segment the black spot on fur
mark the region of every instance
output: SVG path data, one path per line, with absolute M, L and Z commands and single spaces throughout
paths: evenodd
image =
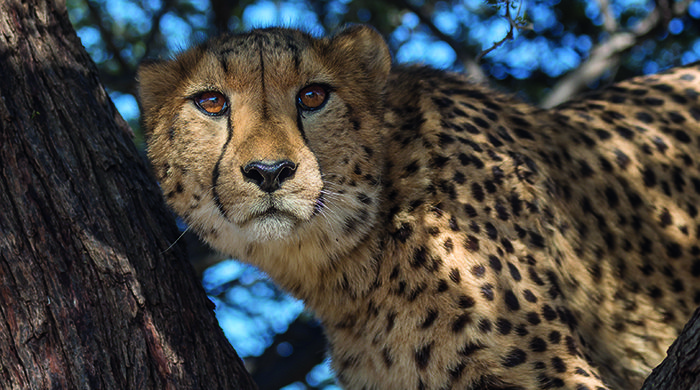
M 474 236 L 470 235 L 469 234 L 465 240 L 464 245 L 465 249 L 466 249 L 471 252 L 478 252 L 479 250 L 479 239 Z
M 388 369 L 393 365 L 394 360 L 392 355 L 388 348 L 387 349 L 386 347 L 382 349 L 382 355 L 384 363 Z
M 460 295 L 458 299 L 458 304 L 460 308 L 465 309 L 470 308 L 474 306 L 476 302 L 473 298 L 467 295 Z
M 654 122 L 654 120 L 652 116 L 646 112 L 641 111 L 643 112 L 638 112 L 635 116 L 637 119 L 645 123 L 650 124 Z
M 520 128 L 516 127 L 516 128 L 512 130 L 516 137 L 523 139 L 531 140 L 535 140 L 532 134 L 528 131 L 522 128 Z
M 386 333 L 390 333 L 393 328 L 395 324 L 395 321 L 397 314 L 396 312 L 389 312 L 387 315 L 387 320 Z
M 466 366 L 466 363 L 462 361 L 462 362 L 458 363 L 457 366 L 453 367 L 449 369 L 449 373 L 452 380 L 453 381 L 457 381 L 461 376 L 463 371 Z
M 486 270 L 484 266 L 482 265 L 474 265 L 476 266 L 472 267 L 472 273 L 476 278 L 480 278 L 484 276 Z
M 535 303 L 537 302 L 537 298 L 531 290 L 527 289 L 526 288 L 523 292 L 523 296 L 527 302 Z
M 403 223 L 400 227 L 393 235 L 393 237 L 400 241 L 400 242 L 405 243 L 407 239 L 412 235 L 413 229 L 411 225 L 406 223 Z
M 497 274 L 500 273 L 500 272 L 502 268 L 502 264 L 499 258 L 493 255 L 489 255 L 489 263 L 490 267 L 495 270 Z
M 502 365 L 509 368 L 517 366 L 524 363 L 527 358 L 527 354 L 522 350 L 518 348 L 513 348 L 509 353 L 509 354 L 504 357 L 502 361 Z
M 660 106 L 664 104 L 664 100 L 656 98 L 650 97 L 645 97 L 643 100 L 644 104 L 651 106 L 655 106 L 656 107 Z
M 471 315 L 468 313 L 464 313 L 456 317 L 452 323 L 452 330 L 454 333 L 458 333 L 462 331 L 467 324 L 471 323 L 472 319 L 471 320 Z
M 532 351 L 535 352 L 543 352 L 547 350 L 547 345 L 546 341 L 539 337 L 534 337 L 531 341 L 529 346 Z
M 690 137 L 685 131 L 681 130 L 676 130 L 674 133 L 675 138 L 679 141 L 683 143 L 689 143 L 691 142 L 691 138 Z
M 491 321 L 485 318 L 482 318 L 479 322 L 478 327 L 479 325 L 479 330 L 483 333 L 488 333 L 492 330 L 492 326 Z
M 630 139 L 631 140 L 634 136 L 634 132 L 628 128 L 621 126 L 615 126 L 615 131 L 622 137 L 626 139 Z
M 510 333 L 512 329 L 512 325 L 511 322 L 504 318 L 498 318 L 496 322 L 496 327 L 499 333 L 503 334 L 501 335 L 506 335 Z
M 473 354 L 478 351 L 486 348 L 484 344 L 468 342 L 462 346 L 459 351 L 459 353 L 463 356 L 467 357 L 472 355 Z
M 474 199 L 482 203 L 485 197 L 484 191 L 480 184 L 475 182 L 476 183 L 472 183 L 471 192 Z
M 502 238 L 500 242 L 503 247 L 503 251 L 504 250 L 508 253 L 514 253 L 514 248 L 512 244 L 508 239 L 504 238 Z
M 418 268 L 424 266 L 426 266 L 425 265 L 427 261 L 427 250 L 423 247 L 419 247 L 414 250 L 414 255 L 411 264 L 414 268 Z
M 545 247 L 544 238 L 539 234 L 534 232 L 530 232 L 530 241 L 535 247 L 539 248 L 543 248 Z
M 438 317 L 438 311 L 434 309 L 430 308 L 427 312 L 426 316 L 423 322 L 421 323 L 420 328 L 422 329 L 426 329 L 430 327 Z
M 415 359 L 418 369 L 423 370 L 427 367 L 430 361 L 431 354 L 432 342 L 418 349 L 415 353 Z
M 507 262 L 507 265 L 509 269 L 511 276 L 515 281 L 520 281 L 522 278 L 519 269 L 513 264 L 509 262 Z
M 489 301 L 493 301 L 494 299 L 494 294 L 493 287 L 492 285 L 487 283 L 481 287 L 481 293 L 483 297 Z
M 656 185 L 656 176 L 654 172 L 651 168 L 645 168 L 642 172 L 643 179 L 644 185 L 648 187 L 652 187 Z
M 575 340 L 571 336 L 567 336 L 565 337 L 565 341 L 567 348 L 567 352 L 572 356 L 578 356 L 579 354 L 578 347 Z
M 478 216 L 478 214 L 475 208 L 469 204 L 466 204 L 462 207 L 464 208 L 464 212 L 471 218 Z M 698 183 L 699 189 L 700 187 L 700 181 L 699 179 Z M 700 193 L 700 190 L 697 191 Z
M 551 331 L 548 337 L 548 338 L 551 344 L 558 344 L 561 340 L 561 336 L 560 332 L 556 331 Z
M 459 270 L 456 268 L 452 268 L 449 275 L 450 278 L 454 283 L 459 284 L 461 277 Z
M 555 320 L 558 316 L 555 310 L 550 306 L 545 304 L 542 309 L 542 314 L 546 321 L 551 321 Z
M 506 290 L 504 294 L 504 299 L 505 303 L 509 310 L 514 311 L 516 311 L 520 309 L 520 305 L 518 300 L 512 290 Z

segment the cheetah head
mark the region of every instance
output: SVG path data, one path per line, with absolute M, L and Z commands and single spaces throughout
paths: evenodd
M 381 157 L 383 91 L 390 68 L 390 57 L 383 39 L 369 27 L 352 27 L 331 38 L 317 39 L 297 31 L 277 28 L 252 31 L 246 34 L 219 37 L 191 49 L 173 59 L 141 65 L 138 74 L 142 121 L 148 139 L 148 154 L 169 205 L 217 249 L 242 259 L 256 246 L 268 248 L 313 245 L 318 249 L 330 244 L 336 249 L 349 248 L 373 225 L 378 204 Z

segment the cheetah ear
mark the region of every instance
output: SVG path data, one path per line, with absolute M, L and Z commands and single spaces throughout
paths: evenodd
M 160 121 L 161 112 L 164 108 L 173 106 L 173 101 L 177 99 L 178 94 L 201 57 L 201 51 L 198 47 L 182 53 L 173 59 L 161 60 L 146 60 L 140 64 L 137 71 L 138 91 L 138 100 L 142 115 L 142 126 L 147 137 L 152 132 L 154 124 Z
M 174 90 L 173 85 L 175 81 L 172 76 L 172 61 L 166 60 L 147 60 L 140 64 L 137 71 L 138 93 L 138 101 L 141 112 L 141 117 L 143 121 L 142 126 L 147 136 L 152 132 L 153 128 L 152 124 L 157 121 L 159 108 L 167 101 L 169 93 L 168 92 Z
M 391 56 L 387 45 L 383 38 L 374 28 L 364 25 L 353 25 L 346 28 L 331 39 L 330 46 L 338 65 L 347 70 L 349 65 L 358 64 L 358 67 L 350 67 L 355 71 L 355 75 L 375 85 L 384 85 L 391 68 Z

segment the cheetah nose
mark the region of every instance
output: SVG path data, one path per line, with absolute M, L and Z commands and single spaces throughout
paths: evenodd
M 254 183 L 264 192 L 272 193 L 280 188 L 283 182 L 293 177 L 297 168 L 296 164 L 287 160 L 283 160 L 269 163 L 261 161 L 255 161 L 241 167 L 242 173 L 245 178 Z

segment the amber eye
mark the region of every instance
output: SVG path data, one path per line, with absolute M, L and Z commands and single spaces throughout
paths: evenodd
M 218 116 L 223 115 L 226 111 L 228 107 L 228 104 L 225 97 L 222 93 L 214 91 L 207 91 L 194 96 L 193 100 L 198 109 L 207 115 Z
M 327 100 L 328 96 L 328 90 L 325 86 L 317 84 L 313 84 L 303 88 L 298 95 L 298 104 L 301 109 L 309 111 L 315 110 L 321 108 Z

